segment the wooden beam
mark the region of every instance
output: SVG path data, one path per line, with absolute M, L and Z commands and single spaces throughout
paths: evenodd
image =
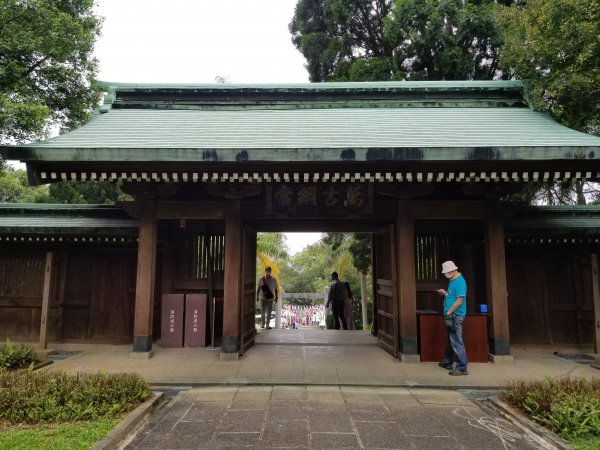
M 157 201 L 155 207 L 155 219 L 224 219 L 227 201 Z M 143 200 L 141 201 L 123 202 L 118 204 L 132 217 L 140 219 L 143 211 Z
M 398 205 L 398 215 L 396 221 L 397 262 L 398 298 L 399 326 L 399 351 L 401 359 L 406 360 L 418 358 L 417 324 L 416 305 L 416 284 L 414 238 L 414 202 L 410 200 L 399 200 Z
M 155 202 L 151 200 L 146 200 L 141 203 L 138 250 L 134 330 L 133 352 L 150 353 L 152 349 L 152 333 L 156 261 L 156 246 L 157 224 L 155 213 Z
M 600 274 L 598 256 L 597 254 L 592 254 L 591 256 L 592 278 L 594 317 L 594 353 L 600 353 Z
M 159 201 L 157 204 L 157 219 L 178 219 L 182 218 L 189 219 L 224 219 L 228 201 L 210 201 L 196 202 L 174 201 Z
M 54 252 L 47 252 L 46 255 L 43 290 L 42 305 L 40 326 L 39 345 L 40 349 L 44 350 L 47 349 L 47 336 L 48 314 L 49 305 L 50 301 L 51 287 L 53 275 L 53 270 Z
M 224 279 L 224 306 L 223 329 L 223 353 L 238 353 L 240 341 L 239 330 L 240 330 L 241 284 L 242 232 L 239 201 L 227 203 L 225 223 L 225 255 L 224 264 L 225 268 Z
M 489 341 L 490 354 L 501 356 L 510 356 L 509 324 L 508 313 L 506 267 L 504 236 L 504 222 L 502 210 L 497 202 L 489 202 L 487 209 L 487 216 L 485 222 L 486 240 L 485 245 L 486 267 L 486 280 L 488 308 L 491 314 L 491 323 Z
M 477 201 L 463 201 L 459 202 L 437 201 L 415 201 L 414 210 L 414 219 L 484 219 L 485 215 L 485 203 Z

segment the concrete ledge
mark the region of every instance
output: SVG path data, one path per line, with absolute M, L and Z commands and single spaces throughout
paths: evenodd
M 558 436 L 549 430 L 534 422 L 518 411 L 498 398 L 496 397 L 489 397 L 488 401 L 501 415 L 514 424 L 525 431 L 534 435 L 533 438 L 537 437 L 546 442 L 538 442 L 541 446 L 546 447 L 545 443 L 549 442 L 557 448 L 563 450 L 572 450 L 573 446 L 567 441 Z
M 223 361 L 236 361 L 240 359 L 240 357 L 239 353 L 235 352 L 236 353 L 221 352 L 220 355 L 220 360 Z
M 120 444 L 126 439 L 135 433 L 146 418 L 161 404 L 164 399 L 164 393 L 158 392 L 127 415 L 127 417 L 121 422 L 103 439 L 95 444 L 91 450 L 109 450 L 121 448 Z
M 154 353 L 152 350 L 148 352 L 130 352 L 129 355 L 129 360 L 134 359 L 147 360 L 153 357 Z
M 420 363 L 420 355 L 418 354 L 408 354 L 400 353 L 399 356 L 399 360 L 403 362 L 410 363 Z
M 489 352 L 488 357 L 490 362 L 497 364 L 512 364 L 514 363 L 513 356 L 511 355 L 497 355 L 490 353 Z
M 600 361 L 600 353 L 585 353 L 585 356 L 589 357 L 595 360 L 596 361 Z

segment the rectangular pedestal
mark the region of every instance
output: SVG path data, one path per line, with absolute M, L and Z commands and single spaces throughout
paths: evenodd
M 446 347 L 446 331 L 442 315 L 437 315 L 421 314 L 419 317 L 419 350 L 421 361 L 431 361 L 438 362 L 442 360 Z M 487 316 L 483 315 L 466 316 L 463 325 L 463 338 L 469 362 L 488 362 Z

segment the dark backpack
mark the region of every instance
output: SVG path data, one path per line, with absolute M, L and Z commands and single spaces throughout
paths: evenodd
M 346 294 L 346 288 L 344 284 L 344 283 L 339 280 L 336 280 L 335 284 L 331 287 L 332 291 L 331 296 L 332 302 L 337 303 L 343 303 L 345 302 Z
M 267 281 L 265 277 L 263 277 L 263 284 L 261 287 L 261 289 L 263 293 L 264 298 L 268 300 L 274 298 L 274 294 L 271 291 L 269 287 L 266 283 Z

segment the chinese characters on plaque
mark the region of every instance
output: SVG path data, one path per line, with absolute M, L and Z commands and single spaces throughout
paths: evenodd
M 172 333 L 176 332 L 175 331 L 175 310 L 171 309 L 173 310 L 170 310 L 169 319 L 169 331 Z
M 322 214 L 348 213 L 363 214 L 372 213 L 372 201 L 373 193 L 371 184 L 321 184 L 315 185 L 293 184 L 272 185 L 267 187 L 266 198 L 266 210 L 270 213 L 280 213 L 291 214 L 312 212 Z
M 196 333 L 198 332 L 198 311 L 199 310 L 195 309 L 193 311 L 193 332 Z

